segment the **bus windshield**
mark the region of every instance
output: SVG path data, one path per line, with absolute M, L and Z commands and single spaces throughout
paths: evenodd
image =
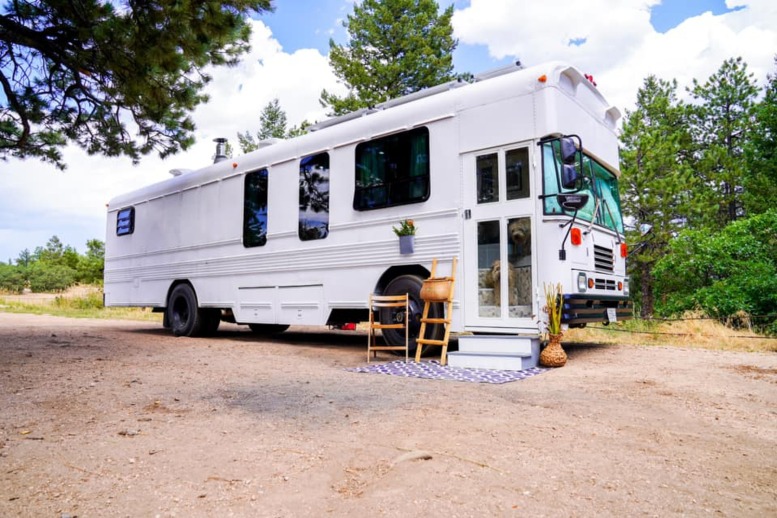
M 620 233 L 624 233 L 617 179 L 612 173 L 590 156 L 583 154 L 583 185 L 580 190 L 562 188 L 561 175 L 562 166 L 560 140 L 556 139 L 541 143 L 542 151 L 544 198 L 544 214 L 564 214 L 571 215 L 570 211 L 562 208 L 555 195 L 559 193 L 577 193 L 589 195 L 588 203 L 578 211 L 576 217 L 605 227 Z

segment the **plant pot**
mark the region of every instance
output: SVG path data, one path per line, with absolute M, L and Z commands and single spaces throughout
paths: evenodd
M 424 280 L 420 292 L 420 298 L 426 302 L 444 302 L 449 300 L 453 282 L 451 278 L 429 278 L 431 279 Z
M 407 235 L 405 236 L 399 236 L 400 254 L 407 255 L 405 254 L 410 254 L 414 253 L 414 235 Z
M 560 334 L 555 334 L 553 335 L 549 335 L 549 341 L 547 345 L 540 354 L 539 361 L 540 365 L 547 367 L 561 367 L 565 365 L 567 361 L 567 355 L 560 343 L 562 335 Z

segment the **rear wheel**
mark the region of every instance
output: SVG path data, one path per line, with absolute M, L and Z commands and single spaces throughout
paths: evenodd
M 178 284 L 172 291 L 169 298 L 167 308 L 167 320 L 174 335 L 191 337 L 199 335 L 203 330 L 204 314 L 198 308 L 196 295 L 193 288 L 188 284 Z
M 418 346 L 416 342 L 420 332 L 424 303 L 420 296 L 420 291 L 424 280 L 414 275 L 404 275 L 393 279 L 386 287 L 384 295 L 400 295 L 407 293 L 409 297 L 409 315 L 405 315 L 403 310 L 398 311 L 387 308 L 379 312 L 379 316 L 381 324 L 400 323 L 408 319 L 409 325 L 409 355 L 414 355 Z M 390 345 L 404 345 L 404 329 L 384 329 L 383 334 L 384 338 Z M 426 339 L 441 340 L 444 336 L 444 327 L 438 324 L 427 326 Z M 429 318 L 441 318 L 444 313 L 443 305 L 439 303 L 430 305 Z M 422 351 L 422 355 L 431 352 L 435 347 L 427 346 Z

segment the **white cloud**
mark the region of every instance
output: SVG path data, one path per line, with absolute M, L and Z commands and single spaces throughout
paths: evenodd
M 487 45 L 492 56 L 498 59 L 508 56 L 516 56 L 528 65 L 556 59 L 568 59 L 580 64 L 606 63 L 609 67 L 620 61 L 627 53 L 639 43 L 640 35 L 652 30 L 649 21 L 649 7 L 659 0 L 590 0 L 586 2 L 570 2 L 566 0 L 548 0 L 541 2 L 526 0 L 472 0 L 470 6 L 455 12 L 453 22 L 455 33 L 462 43 Z
M 647 75 L 654 74 L 665 79 L 678 79 L 681 94 L 694 77 L 702 82 L 718 69 L 726 58 L 742 56 L 757 79 L 762 83 L 767 73 L 773 72 L 773 60 L 777 47 L 777 3 L 772 0 L 727 0 L 728 8 L 745 7 L 740 10 L 720 15 L 707 13 L 688 19 L 664 34 L 656 32 L 650 23 L 650 8 L 661 0 L 590 0 L 586 2 L 511 0 L 472 0 L 469 7 L 456 11 L 453 21 L 455 33 L 461 43 L 486 45 L 494 58 L 516 56 L 526 65 L 552 60 L 567 61 L 594 75 L 600 88 L 611 103 L 621 108 L 630 108 L 635 101 L 637 90 Z
M 206 90 L 210 97 L 209 103 L 198 108 L 193 115 L 197 128 L 197 143 L 187 152 L 162 160 L 152 155 L 143 158 L 140 165 L 133 167 L 130 160 L 88 155 L 79 148 L 70 145 L 63 152 L 68 168 L 64 173 L 37 160 L 0 162 L 0 261 L 16 258 L 21 250 L 43 245 L 53 235 L 84 253 L 87 239 L 104 238 L 105 204 L 116 195 L 167 178 L 169 170 L 175 168 L 197 168 L 207 165 L 212 159 L 215 149 L 212 138 L 227 137 L 235 144 L 237 131 L 258 130 L 260 112 L 265 105 L 276 97 L 287 114 L 289 125 L 323 119 L 325 112 L 318 101 L 322 89 L 343 93 L 328 65 L 328 59 L 315 50 L 303 49 L 290 54 L 285 52 L 262 21 L 253 21 L 252 50 L 236 67 L 211 70 L 213 79 Z
M 187 157 L 196 157 L 197 161 L 184 167 L 194 168 L 210 160 L 215 149 L 211 139 L 218 137 L 226 137 L 235 145 L 237 131 L 258 130 L 261 110 L 275 98 L 279 99 L 280 106 L 286 112 L 289 128 L 306 120 L 313 122 L 324 119 L 326 111 L 318 102 L 321 91 L 325 89 L 339 93 L 344 93 L 328 65 L 328 58 L 314 49 L 300 49 L 290 54 L 283 51 L 280 45 L 272 36 L 271 30 L 260 21 L 254 20 L 253 24 L 252 49 L 234 68 L 211 70 L 213 79 L 206 89 L 210 99 L 209 103 L 197 107 L 193 116 L 197 125 L 197 142 L 195 153 L 187 153 Z

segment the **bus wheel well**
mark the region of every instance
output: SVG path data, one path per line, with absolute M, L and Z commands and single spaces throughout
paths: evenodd
M 378 281 L 374 292 L 378 294 L 383 294 L 386 288 L 390 283 L 394 279 L 404 275 L 415 275 L 423 280 L 429 278 L 430 274 L 430 271 L 421 265 L 416 264 L 414 265 L 410 265 L 394 266 L 385 271 Z
M 188 284 L 196 294 L 194 287 L 190 281 L 186 279 L 177 279 L 172 282 L 169 287 L 167 294 L 165 298 L 165 305 L 163 309 L 166 308 L 169 302 L 171 294 L 176 287 L 181 284 Z

